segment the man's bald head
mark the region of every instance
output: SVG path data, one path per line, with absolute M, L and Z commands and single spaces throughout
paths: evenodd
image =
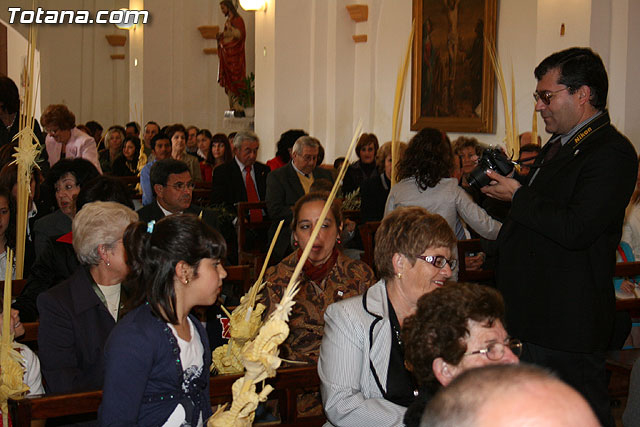
M 447 387 L 443 389 L 429 402 L 421 421 L 421 427 L 505 427 L 515 425 L 529 427 L 566 427 L 579 425 L 585 427 L 597 427 L 599 424 L 590 406 L 580 394 L 547 371 L 532 365 L 521 364 L 519 365 L 496 365 L 470 370 L 462 374 Z

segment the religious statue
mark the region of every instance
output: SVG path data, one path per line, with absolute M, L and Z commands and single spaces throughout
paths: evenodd
M 230 108 L 238 111 L 244 111 L 237 99 L 239 92 L 243 87 L 246 70 L 245 51 L 245 43 L 246 33 L 244 21 L 239 15 L 231 0 L 221 0 L 220 7 L 222 12 L 226 18 L 224 26 L 224 30 L 217 35 L 219 64 L 218 82 L 224 89 L 229 98 L 229 104 Z

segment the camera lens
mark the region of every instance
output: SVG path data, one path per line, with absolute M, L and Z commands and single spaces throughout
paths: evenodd
M 486 174 L 486 170 L 491 168 L 482 158 L 477 167 L 472 170 L 469 175 L 467 179 L 470 185 L 474 187 L 479 189 L 489 184 L 491 180 Z

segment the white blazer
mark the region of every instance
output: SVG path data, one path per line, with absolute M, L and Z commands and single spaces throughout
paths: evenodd
M 97 169 L 100 174 L 102 173 L 99 161 L 97 149 L 95 141 L 92 137 L 74 127 L 71 131 L 71 135 L 66 145 L 65 154 L 65 158 L 74 158 L 81 157 L 91 162 Z M 50 164 L 52 166 L 59 161 L 61 153 L 62 145 L 55 140 L 52 136 L 47 135 L 45 142 Z
M 324 425 L 376 427 L 389 426 L 402 426 L 406 408 L 384 399 L 382 389 L 386 387 L 392 340 L 388 309 L 385 281 L 381 280 L 371 287 L 364 295 L 351 298 L 330 305 L 324 314 L 325 323 L 318 364 L 318 371 L 321 382 L 321 391 L 324 409 L 330 424 Z

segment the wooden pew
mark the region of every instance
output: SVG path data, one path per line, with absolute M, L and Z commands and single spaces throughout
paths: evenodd
M 11 290 L 12 298 L 15 298 L 20 295 L 26 283 L 26 279 L 21 279 L 19 280 L 12 280 L 12 286 Z M 3 295 L 4 289 L 4 280 L 0 281 L 0 291 Z
M 360 235 L 363 245 L 364 252 L 361 256 L 360 260 L 368 264 L 375 272 L 374 250 L 375 234 L 380 224 L 379 220 L 375 222 L 367 222 L 359 226 Z
M 102 390 L 76 393 L 42 395 L 13 400 L 9 399 L 9 410 L 15 427 L 29 427 L 32 420 L 75 415 L 89 414 L 97 412 L 102 398 Z M 315 365 L 301 367 L 283 368 L 279 369 L 275 378 L 266 381 L 274 387 L 270 397 L 278 397 L 281 421 L 281 426 L 321 426 L 325 420 L 324 416 L 312 417 L 297 417 L 297 397 L 301 392 L 303 387 L 307 389 L 319 389 L 320 382 Z M 231 387 L 233 383 L 241 375 L 222 375 L 210 377 L 210 398 L 213 405 L 231 401 Z
M 16 340 L 25 344 L 37 342 L 39 322 L 28 322 L 23 324 L 25 330 L 25 334 Z
M 242 296 L 246 293 L 253 284 L 253 280 L 251 274 L 251 265 L 238 265 L 236 266 L 226 266 L 224 267 L 227 273 L 227 277 L 223 280 L 227 281 L 236 282 L 241 284 Z
M 238 219 L 236 225 L 238 256 L 238 264 L 251 264 L 254 268 L 256 277 L 263 264 L 270 241 L 267 241 L 267 233 L 272 223 L 270 219 L 264 219 L 260 222 L 252 222 L 248 221 L 250 209 L 261 209 L 266 211 L 266 202 L 262 201 L 258 202 L 238 202 L 236 205 Z M 259 235 L 264 235 L 264 240 L 256 241 L 252 241 L 252 248 L 248 249 L 247 238 L 248 240 L 248 229 Z

